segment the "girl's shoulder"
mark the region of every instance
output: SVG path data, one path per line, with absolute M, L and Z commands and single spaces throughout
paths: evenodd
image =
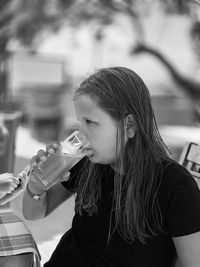
M 174 161 L 170 162 L 163 161 L 162 166 L 162 173 L 161 177 L 160 190 L 169 191 L 182 191 L 194 190 L 198 189 L 197 183 L 196 182 L 193 177 L 188 170 L 177 162 Z
M 163 221 L 167 231 L 171 237 L 175 237 L 188 235 L 200 231 L 200 191 L 195 180 L 188 170 L 178 163 L 173 162 L 171 163 L 164 163 L 164 165 L 161 183 L 160 182 L 159 201 L 160 207 L 163 217 Z

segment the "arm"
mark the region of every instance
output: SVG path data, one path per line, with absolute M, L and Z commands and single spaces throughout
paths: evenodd
M 23 198 L 23 214 L 25 218 L 31 220 L 35 220 L 44 217 L 48 215 L 53 211 L 60 205 L 65 201 L 71 197 L 73 193 L 69 191 L 62 186 L 62 184 L 55 184 L 55 185 L 51 187 L 48 191 L 44 192 L 41 197 L 40 200 L 34 200 L 27 191 L 27 189 L 24 193 Z
M 186 267 L 199 267 L 200 265 L 200 232 L 198 232 L 196 233 L 184 236 L 172 238 L 175 245 L 177 253 L 178 261 L 181 264 L 175 266 Z
M 54 210 L 72 195 L 72 193 L 63 187 L 60 182 L 69 178 L 69 172 L 66 173 L 65 177 L 61 177 L 58 183 L 54 185 L 46 191 L 45 187 L 42 187 L 41 185 L 35 177 L 33 172 L 29 172 L 29 179 L 28 184 L 23 196 L 23 200 L 22 204 L 23 214 L 26 219 L 35 220 L 46 216 Z M 40 150 L 36 156 L 33 156 L 30 162 L 30 168 L 38 165 L 41 161 L 45 160 L 49 153 L 54 153 L 58 148 L 58 146 L 48 145 L 46 154 L 43 150 Z M 32 195 L 39 195 L 41 199 L 35 200 Z

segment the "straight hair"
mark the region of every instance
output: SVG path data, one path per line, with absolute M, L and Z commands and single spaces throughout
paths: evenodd
M 127 68 L 121 67 L 114 67 L 110 68 L 104 68 L 97 71 L 80 84 L 74 95 L 74 100 L 81 95 L 86 95 L 96 102 L 98 106 L 108 113 L 117 123 L 116 151 L 120 147 L 120 156 L 116 163 L 124 173 L 115 172 L 114 177 L 113 199 L 108 238 L 108 243 L 116 229 L 117 229 L 122 238 L 131 244 L 136 238 L 144 244 L 147 237 L 154 235 L 159 231 L 163 231 L 162 220 L 158 199 L 158 192 L 161 179 L 157 179 L 162 175 L 162 163 L 165 159 L 169 163 L 173 161 L 172 157 L 169 150 L 163 141 L 159 133 L 151 102 L 151 96 L 143 80 L 133 71 Z M 98 212 L 98 204 L 101 198 L 101 181 L 102 173 L 106 170 L 106 166 L 99 164 L 94 164 L 87 160 L 78 180 L 77 189 L 76 211 L 81 215 L 83 209 L 91 215 Z M 129 139 L 125 145 L 125 130 L 124 119 L 128 114 L 132 114 L 136 131 L 134 137 Z

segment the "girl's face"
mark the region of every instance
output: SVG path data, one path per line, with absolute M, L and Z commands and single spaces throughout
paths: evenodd
M 92 100 L 89 96 L 85 95 L 79 95 L 74 101 L 74 105 L 77 118 L 80 123 L 80 132 L 85 135 L 90 145 L 88 150 L 86 154 L 92 162 L 97 163 L 106 164 L 110 164 L 114 163 L 116 155 L 116 146 L 117 128 L 117 124 L 115 120 L 107 113 L 103 109 L 98 106 L 96 102 Z

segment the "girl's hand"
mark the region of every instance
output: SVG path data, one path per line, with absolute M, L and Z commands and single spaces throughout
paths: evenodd
M 21 172 L 18 176 L 18 178 L 14 178 L 18 180 L 18 186 L 13 189 L 12 191 L 7 193 L 1 194 L 2 198 L 0 200 L 0 205 L 3 205 L 8 202 L 15 198 L 23 192 L 26 188 L 28 182 L 28 178 L 27 173 L 27 172 L 25 171 Z
M 46 151 L 43 150 L 39 150 L 37 153 L 37 155 L 33 156 L 30 161 L 30 167 L 33 168 L 40 164 L 42 162 L 46 161 L 48 156 L 52 154 L 53 154 L 61 149 L 61 147 L 59 143 L 54 143 L 46 146 Z
M 19 184 L 19 179 L 13 176 L 13 174 L 9 173 L 5 173 L 0 175 L 0 193 L 2 194 L 11 193 Z
M 55 153 L 61 149 L 61 147 L 59 143 L 54 143 L 46 146 L 46 151 L 43 150 L 39 150 L 37 154 L 38 155 L 33 156 L 30 161 L 30 170 L 34 170 L 39 164 L 47 160 L 48 156 Z M 38 189 L 38 182 L 34 175 L 34 172 L 31 171 L 30 174 L 30 180 L 33 185 Z

